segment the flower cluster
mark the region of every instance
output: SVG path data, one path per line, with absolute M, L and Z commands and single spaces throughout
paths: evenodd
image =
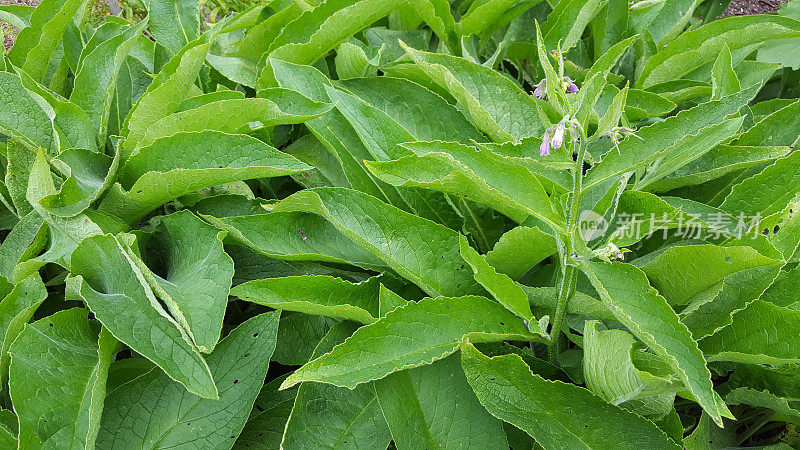
M 563 91 L 567 93 L 574 94 L 578 92 L 578 87 L 570 77 L 566 76 L 562 78 L 560 85 Z M 546 99 L 547 94 L 546 91 L 546 79 L 543 78 L 536 86 L 533 93 L 536 98 L 542 100 Z
M 565 115 L 556 125 L 545 130 L 540 147 L 540 156 L 549 156 L 551 149 L 559 149 L 563 144 L 566 131 L 569 130 L 574 142 L 578 139 L 576 129 L 580 125 L 577 120 L 572 118 L 568 115 Z

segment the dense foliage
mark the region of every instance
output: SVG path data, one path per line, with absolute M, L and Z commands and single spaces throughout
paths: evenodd
M 0 448 L 457 448 L 715 448 L 745 445 L 797 445 L 800 416 L 800 151 L 800 2 L 789 3 L 778 14 L 717 19 L 722 5 L 717 1 L 525 0 L 271 0 L 210 21 L 196 0 L 149 0 L 136 23 L 112 16 L 93 27 L 84 0 L 44 0 L 38 8 L 0 6 L 0 17 L 22 29 L 14 46 L 0 62 L 0 230 Z

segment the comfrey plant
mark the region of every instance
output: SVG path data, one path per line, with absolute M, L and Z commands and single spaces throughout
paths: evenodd
M 793 0 L 776 15 L 720 18 L 719 2 L 534 1 L 342 0 L 269 0 L 210 23 L 193 0 L 149 0 L 135 23 L 114 16 L 91 26 L 83 0 L 43 0 L 37 8 L 0 5 L 0 16 L 22 31 L 0 65 L 0 448 L 286 448 L 689 449 L 798 446 L 800 325 L 800 213 L 800 71 L 800 3 Z

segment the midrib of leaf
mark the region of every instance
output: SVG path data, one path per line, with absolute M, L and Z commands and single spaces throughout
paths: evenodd
M 371 405 L 377 400 L 377 397 L 373 397 L 369 402 L 362 407 L 358 414 L 356 414 L 353 418 L 342 431 L 334 444 L 333 448 L 335 449 L 345 436 L 348 431 L 357 420 L 364 412 Z

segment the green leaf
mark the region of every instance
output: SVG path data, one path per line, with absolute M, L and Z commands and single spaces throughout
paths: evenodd
M 655 55 L 648 60 L 636 84 L 637 88 L 645 88 L 681 77 L 704 64 L 716 59 L 725 46 L 734 51 L 752 45 L 778 38 L 787 38 L 800 36 L 800 22 L 789 18 L 771 15 L 756 15 L 754 16 L 732 16 L 706 24 L 698 29 L 684 33 L 668 44 Z
M 149 29 L 151 34 L 159 44 L 167 48 L 172 54 L 176 54 L 190 42 L 198 38 L 200 29 L 200 14 L 198 2 L 190 0 L 151 0 L 149 6 L 149 16 L 150 20 Z
M 219 387 L 219 399 L 201 398 L 189 392 L 156 368 L 109 393 L 97 445 L 106 448 L 121 446 L 133 446 L 141 448 L 191 446 L 210 448 L 229 447 L 242 430 L 264 381 L 270 359 L 275 347 L 279 312 L 270 312 L 253 317 L 237 327 L 219 343 L 207 360 L 211 372 Z M 141 424 L 141 428 L 131 429 L 133 423 Z
M 312 64 L 349 37 L 403 5 L 403 0 L 325 0 L 317 7 L 304 13 L 287 25 L 270 45 L 269 57 L 297 64 Z M 268 65 L 259 77 L 259 87 L 270 87 L 273 82 L 270 66 Z
M 51 161 L 58 167 L 66 166 L 64 171 L 67 176 L 57 193 L 48 195 L 39 200 L 39 204 L 51 214 L 61 217 L 72 217 L 86 210 L 105 190 L 110 184 L 116 173 L 120 155 L 116 152 L 113 158 L 101 153 L 82 149 L 66 149 L 61 152 L 58 157 Z
M 6 135 L 23 139 L 25 143 L 35 147 L 40 146 L 50 151 L 55 150 L 55 139 L 51 121 L 32 93 L 25 88 L 19 76 L 8 72 L 0 72 L 0 101 L 4 106 L 0 111 L 0 132 Z
M 46 0 L 39 4 L 31 16 L 30 26 L 23 29 L 17 37 L 9 56 L 10 61 L 15 65 L 21 68 L 39 82 L 43 82 L 52 57 L 68 25 L 76 13 L 84 4 L 83 0 Z
M 375 158 L 347 118 L 336 108 L 319 118 L 308 121 L 306 125 L 319 140 L 339 161 L 349 184 L 354 188 L 399 207 L 408 207 L 396 188 L 380 181 L 373 177 L 364 165 L 364 160 L 371 160 Z M 292 89 L 316 101 L 323 102 L 332 102 L 330 95 L 330 80 L 316 68 L 293 64 L 270 58 L 269 64 L 281 87 Z
M 696 294 L 708 288 L 730 274 L 749 268 L 776 264 L 778 261 L 762 255 L 752 248 L 744 246 L 733 246 L 727 247 L 707 244 L 676 246 L 669 248 L 641 266 L 656 288 L 671 304 L 680 306 L 688 304 Z
M 721 280 L 721 288 L 717 283 L 705 291 L 681 313 L 682 322 L 690 329 L 695 340 L 705 337 L 732 323 L 732 317 L 751 302 L 761 297 L 764 292 L 773 282 L 780 271 L 780 267 L 776 265 L 758 266 L 732 273 Z M 712 289 L 715 295 L 710 301 L 706 299 Z
M 498 356 L 493 358 L 486 357 L 468 342 L 462 345 L 462 363 L 467 379 L 481 402 L 491 414 L 524 430 L 545 448 L 679 448 L 655 425 L 642 417 L 610 404 L 583 388 L 557 381 L 546 380 L 532 373 L 519 355 Z M 579 408 L 572 407 L 574 403 L 581 404 Z
M 496 300 L 510 311 L 528 322 L 534 327 L 535 332 L 542 332 L 537 330 L 526 293 L 506 275 L 498 272 L 487 262 L 485 258 L 470 246 L 465 238 L 461 237 L 460 242 L 460 254 L 473 270 L 475 278 L 482 286 L 494 296 Z
M 105 330 L 100 331 L 96 321 L 89 321 L 89 311 L 79 308 L 73 308 L 44 318 L 25 327 L 11 346 L 10 391 L 15 410 L 19 415 L 19 445 L 26 448 L 58 447 L 63 448 L 94 448 L 104 404 L 106 376 L 111 360 L 120 348 L 117 341 Z M 45 353 L 48 358 L 40 358 Z
M 601 2 L 597 0 L 569 0 L 558 2 L 542 24 L 541 29 L 545 48 L 554 49 L 558 46 L 566 52 L 578 43 L 585 29 L 596 13 Z
M 378 258 L 344 236 L 328 221 L 317 215 L 295 212 L 219 218 L 203 216 L 217 227 L 229 233 L 229 238 L 262 254 L 273 258 L 291 261 L 319 261 L 349 264 L 373 270 L 385 270 L 388 266 Z
M 157 285 L 165 294 L 169 296 L 186 321 L 186 327 L 195 345 L 204 353 L 210 353 L 220 338 L 223 317 L 226 309 L 231 282 L 234 273 L 233 260 L 223 251 L 222 240 L 224 234 L 187 211 L 181 211 L 160 218 L 160 224 L 146 242 L 145 262 L 153 270 Z
M 517 141 L 528 136 L 540 136 L 546 127 L 540 121 L 535 100 L 512 81 L 490 68 L 476 64 L 465 59 L 447 55 L 424 52 L 405 46 L 406 52 L 425 73 L 437 84 L 448 91 L 469 114 L 478 128 L 494 140 L 500 142 L 512 140 Z M 514 110 L 514 114 L 507 113 Z
M 598 321 L 587 321 L 585 324 L 583 346 L 584 351 L 583 370 L 587 388 L 608 402 L 649 418 L 660 419 L 673 410 L 675 392 L 683 388 L 683 384 L 671 378 L 672 372 L 668 365 L 651 354 L 638 351 L 639 345 L 632 335 L 622 330 L 598 330 Z M 636 363 L 643 359 L 664 370 L 660 373 L 654 374 L 644 370 L 640 370 Z
M 720 207 L 734 215 L 744 214 L 749 217 L 755 216 L 764 217 L 783 210 L 800 192 L 800 175 L 796 170 L 800 156 L 800 152 L 793 152 L 777 161 L 759 173 L 750 177 L 735 185 Z
M 387 447 L 392 437 L 382 414 L 372 383 L 358 386 L 350 389 L 312 382 L 305 382 L 299 386 L 293 408 L 283 434 L 282 448 L 328 448 L 371 447 L 382 448 Z M 332 327 L 316 348 L 312 357 L 316 358 L 331 351 L 358 328 L 353 322 L 342 322 Z M 285 388 L 285 381 L 281 388 Z
M 178 111 L 181 102 L 186 99 L 205 60 L 206 55 L 211 44 L 206 42 L 202 38 L 194 41 L 185 47 L 168 62 L 153 80 L 145 93 L 132 107 L 125 121 L 123 132 L 126 138 L 123 147 L 123 159 L 127 159 L 150 128 L 155 122 L 169 115 Z
M 502 156 L 458 143 L 438 142 L 427 143 L 420 142 L 402 144 L 415 153 L 394 161 L 380 162 L 367 162 L 367 167 L 379 178 L 393 185 L 419 187 L 438 190 L 467 198 L 495 209 L 520 223 L 531 214 L 546 222 L 555 230 L 563 228 L 564 219 L 555 212 L 548 195 L 538 178 L 526 168 Z
M 259 93 L 263 98 L 228 99 L 210 102 L 188 110 L 177 112 L 163 118 L 155 123 L 138 143 L 140 147 L 148 146 L 158 139 L 181 132 L 198 132 L 211 130 L 229 133 L 248 133 L 253 129 L 278 125 L 302 123 L 310 119 L 321 116 L 330 109 L 331 105 L 315 102 L 293 91 L 281 89 L 271 89 Z
M 82 60 L 75 79 L 75 87 L 70 96 L 70 100 L 83 109 L 93 122 L 97 136 L 97 143 L 100 148 L 104 148 L 108 121 L 115 92 L 117 88 L 117 82 L 123 63 L 139 37 L 141 32 L 147 23 L 147 19 L 143 19 L 138 25 L 130 27 L 123 33 L 100 44 L 86 56 Z
M 54 129 L 58 148 L 62 150 L 72 147 L 92 150 L 96 148 L 95 131 L 90 118 L 80 107 L 45 88 L 23 71 L 18 71 L 22 82 L 33 98 L 41 97 L 39 101 L 50 118 Z
M 532 227 L 520 226 L 514 228 L 502 235 L 492 250 L 485 254 L 486 261 L 500 273 L 504 273 L 516 281 L 537 264 L 544 259 L 557 251 L 556 240 L 553 236 L 542 231 L 538 228 Z
M 101 204 L 99 209 L 113 214 L 128 222 L 135 222 L 154 209 L 166 202 L 199 189 L 239 180 L 285 175 L 310 170 L 309 166 L 263 142 L 246 135 L 230 134 L 214 131 L 203 131 L 176 134 L 156 140 L 149 146 L 142 148 L 124 164 L 118 182 L 113 186 Z
M 11 290 L 0 300 L 0 336 L 2 336 L 2 353 L 0 357 L 0 385 L 5 392 L 8 379 L 8 370 L 10 362 L 9 348 L 42 303 L 47 297 L 47 290 L 38 273 L 35 273 L 16 283 Z
M 231 294 L 245 300 L 281 310 L 297 311 L 308 314 L 316 314 L 347 319 L 367 324 L 375 322 L 379 316 L 378 307 L 378 300 L 380 284 L 376 277 L 357 284 L 329 276 L 315 276 L 311 275 L 254 280 L 237 286 L 231 290 Z
M 717 124 L 711 125 L 701 130 L 695 135 L 687 136 L 679 140 L 671 146 L 663 150 L 659 155 L 660 159 L 655 167 L 644 175 L 637 183 L 637 189 L 644 189 L 651 183 L 657 181 L 670 174 L 715 148 L 719 145 L 731 139 L 741 127 L 744 117 L 728 119 Z
M 400 449 L 475 447 L 494 448 L 505 448 L 507 444 L 501 421 L 489 414 L 481 405 L 469 385 L 462 370 L 459 355 L 452 355 L 431 364 L 392 374 L 374 383 L 378 400 L 396 446 Z M 441 415 L 440 411 L 449 411 Z
M 684 186 L 697 185 L 723 176 L 730 173 L 768 162 L 787 155 L 790 151 L 790 147 L 719 145 L 704 154 L 659 180 L 652 181 L 646 188 L 651 192 L 664 192 Z
M 665 299 L 649 284 L 644 272 L 629 264 L 621 263 L 583 262 L 581 266 L 603 301 L 609 303 L 616 318 L 657 355 L 666 360 L 706 412 L 719 424 L 726 409 L 714 393 L 709 370 L 706 365 L 705 360 L 690 332 L 680 321 Z
M 630 137 L 619 144 L 619 152 L 612 150 L 603 155 L 603 159 L 594 166 L 587 174 L 584 183 L 584 189 L 588 189 L 608 179 L 633 170 L 638 167 L 653 161 L 663 150 L 668 148 L 684 136 L 696 134 L 705 128 L 725 121 L 728 116 L 736 113 L 740 108 L 750 101 L 757 91 L 755 86 L 716 101 L 707 102 L 689 110 L 685 110 L 670 118 L 642 128 L 635 132 L 641 139 Z
M 481 142 L 487 138 L 454 106 L 450 104 L 437 94 L 418 84 L 405 79 L 382 76 L 338 81 L 335 85 L 358 97 L 366 103 L 379 109 L 399 124 L 417 140 L 424 141 L 440 140 L 467 143 L 473 140 Z M 419 111 L 426 111 L 422 115 Z
M 375 198 L 354 190 L 339 188 L 317 188 L 298 192 L 285 199 L 275 207 L 274 212 L 300 211 L 317 214 L 325 219 L 345 236 L 432 296 L 444 295 L 455 296 L 467 295 L 482 292 L 471 272 L 461 267 L 465 262 L 459 252 L 459 233 L 438 224 L 402 211 L 386 204 Z
M 732 64 L 732 56 L 729 48 L 726 43 L 722 48 L 714 63 L 712 70 L 712 99 L 717 99 L 734 93 L 740 91 L 740 83 Z
M 800 360 L 797 340 L 793 335 L 800 323 L 800 311 L 787 309 L 761 300 L 755 300 L 744 309 L 735 314 L 730 325 L 701 340 L 700 347 L 707 356 L 709 361 L 730 361 L 751 364 L 766 364 L 777 366 L 797 364 Z
M 14 279 L 13 274 L 17 265 L 37 255 L 44 249 L 46 244 L 48 227 L 44 223 L 43 218 L 35 212 L 31 212 L 21 218 L 17 224 L 8 234 L 0 245 L 0 276 L 13 282 L 18 281 Z
M 773 112 L 762 119 L 752 127 L 742 134 L 736 142 L 737 145 L 762 145 L 767 144 L 773 146 L 788 146 L 797 145 L 797 141 L 798 137 L 794 131 L 800 123 L 800 100 L 796 100 L 782 108 Z
M 478 342 L 488 342 L 504 340 L 536 340 L 536 336 L 527 330 L 523 322 L 497 303 L 483 297 L 472 297 L 454 298 L 430 298 L 395 309 L 376 322 L 360 328 L 346 341 L 327 354 L 311 361 L 296 371 L 283 383 L 282 388 L 287 388 L 301 382 L 314 381 L 352 388 L 362 383 L 378 379 L 403 369 L 428 364 L 455 352 L 462 340 L 469 339 Z
M 135 256 L 116 238 L 110 235 L 98 235 L 83 240 L 72 254 L 70 271 L 74 279 L 75 290 L 96 316 L 114 336 L 159 366 L 171 377 L 182 384 L 191 392 L 207 398 L 217 398 L 218 391 L 208 367 L 181 326 L 163 309 L 134 260 Z M 96 261 L 104 261 L 103 266 L 98 266 Z M 147 329 L 149 333 L 141 333 L 141 329 Z
M 269 450 L 280 447 L 285 426 L 294 405 L 297 392 L 297 388 L 281 391 L 277 389 L 285 376 L 272 380 L 263 387 L 255 401 L 255 406 L 248 419 L 233 448 L 239 450 L 243 448 Z

